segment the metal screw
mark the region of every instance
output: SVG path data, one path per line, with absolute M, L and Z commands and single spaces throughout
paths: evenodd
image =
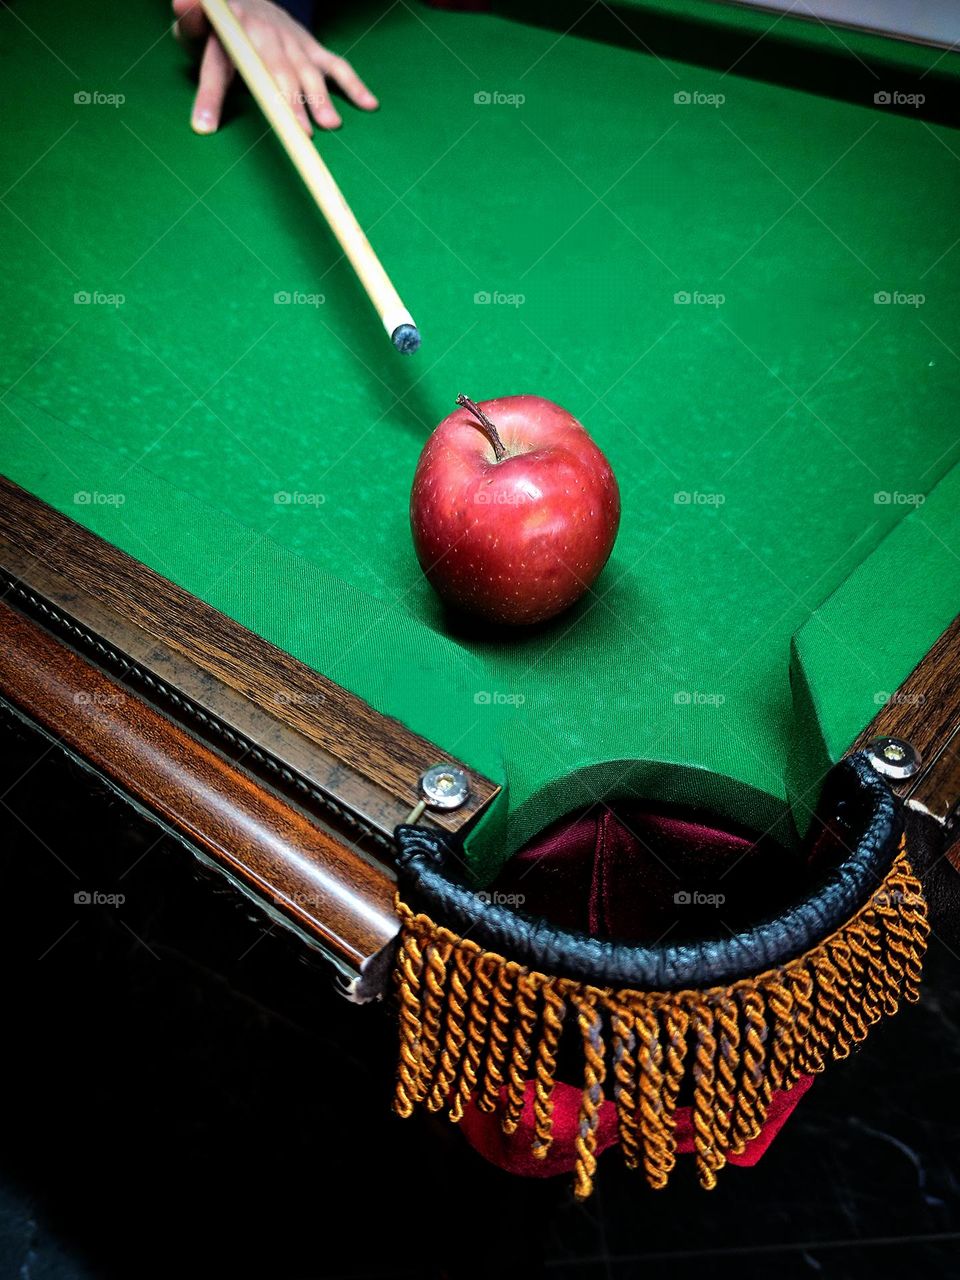
M 465 771 L 457 766 L 435 765 L 424 772 L 420 779 L 421 791 L 429 807 L 444 810 L 452 810 L 460 807 L 468 800 L 470 793 L 469 783 Z
M 871 741 L 867 746 L 867 755 L 873 768 L 884 777 L 893 781 L 902 781 L 915 775 L 921 767 L 921 756 L 912 745 L 904 740 L 892 737 L 881 737 Z

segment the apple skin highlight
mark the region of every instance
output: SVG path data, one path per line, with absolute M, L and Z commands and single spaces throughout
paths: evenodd
M 507 455 L 497 462 L 493 443 L 476 416 L 461 406 L 440 423 L 425 445 L 416 469 L 409 505 L 413 543 L 422 571 L 441 598 L 454 607 L 506 626 L 541 623 L 565 610 L 592 586 L 612 551 L 620 520 L 619 487 L 608 461 L 580 423 L 567 410 L 539 396 L 526 394 L 481 401 L 478 407 L 496 428 Z

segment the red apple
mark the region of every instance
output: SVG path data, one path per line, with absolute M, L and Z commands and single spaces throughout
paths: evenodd
M 438 425 L 422 451 L 413 482 L 410 511 L 414 546 L 422 569 L 434 589 L 449 604 L 501 624 L 532 624 L 551 618 L 573 604 L 594 582 L 610 555 L 618 531 L 620 505 L 618 485 L 608 461 L 580 423 L 567 410 L 537 395 L 515 395 L 482 402 L 478 407 L 461 395 L 458 409 Z

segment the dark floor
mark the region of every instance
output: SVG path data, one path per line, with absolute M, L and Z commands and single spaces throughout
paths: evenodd
M 331 1277 L 593 1277 L 830 1277 L 960 1277 L 960 958 L 934 941 L 923 1003 L 874 1033 L 864 1053 L 820 1080 L 757 1170 L 727 1170 L 712 1195 L 697 1190 L 688 1163 L 667 1193 L 653 1193 L 606 1156 L 594 1200 L 579 1207 L 564 1183 L 509 1180 L 468 1152 L 447 1122 L 397 1121 L 388 1112 L 394 1043 L 383 1009 L 351 1006 L 334 994 L 327 970 L 311 968 L 277 932 L 251 922 L 227 892 L 195 874 L 185 854 L 103 793 L 92 803 L 86 777 L 6 722 L 0 735 L 0 825 L 7 1020 L 0 1176 L 0 1280 L 229 1276 L 292 1280 Z M 126 895 L 122 907 L 75 904 L 74 893 L 95 890 Z

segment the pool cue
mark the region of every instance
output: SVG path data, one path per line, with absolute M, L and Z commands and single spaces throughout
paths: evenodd
M 369 297 L 396 349 L 405 355 L 414 352 L 420 345 L 419 331 L 364 233 L 333 176 L 299 123 L 294 113 L 242 27 L 224 0 L 201 0 L 204 11 L 226 52 L 249 89 L 329 225 Z

